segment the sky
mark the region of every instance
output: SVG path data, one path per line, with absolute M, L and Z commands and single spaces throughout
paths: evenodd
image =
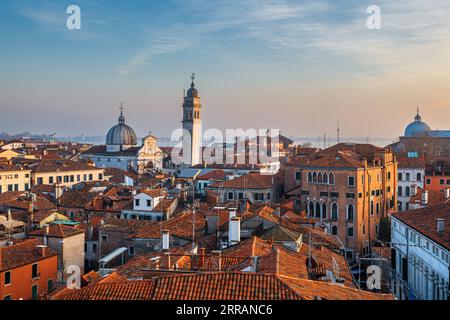
M 450 129 L 450 2 L 445 0 L 348 0 L 344 1 L 306 0 L 123 0 L 57 0 L 1 0 L 0 8 L 0 131 L 44 133 L 56 132 L 58 136 L 79 135 L 105 135 L 108 129 L 117 123 L 120 101 L 124 102 L 126 122 L 141 136 L 151 133 L 164 138 L 181 125 L 183 90 L 189 87 L 191 74 L 196 73 L 196 83 L 203 105 L 203 127 L 223 130 L 237 128 L 277 128 L 289 136 L 335 136 L 338 117 L 342 136 L 395 138 L 402 135 L 407 124 L 413 120 L 417 106 L 421 107 L 422 118 L 433 129 Z M 68 5 L 78 5 L 81 10 L 81 30 L 69 30 L 66 26 Z M 381 30 L 369 30 L 366 24 L 370 4 L 381 8 Z

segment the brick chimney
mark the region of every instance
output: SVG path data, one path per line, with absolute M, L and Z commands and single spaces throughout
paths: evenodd
M 198 257 L 199 255 L 198 265 L 198 269 L 201 270 L 204 268 L 205 264 L 205 255 L 206 249 L 204 248 L 199 248 L 199 252 Z
M 212 271 L 221 271 L 221 251 L 211 251 L 211 255 Z
M 41 255 L 39 256 L 46 257 L 48 253 L 48 247 L 45 245 L 40 245 L 36 246 L 37 249 L 39 254 Z

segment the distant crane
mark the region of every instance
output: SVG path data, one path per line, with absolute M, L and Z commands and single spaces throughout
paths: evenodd
M 44 141 L 45 142 L 51 142 L 51 140 L 56 134 L 56 132 L 52 132 L 54 133 L 43 133 Z

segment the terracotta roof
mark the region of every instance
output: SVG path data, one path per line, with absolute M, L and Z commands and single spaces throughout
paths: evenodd
M 427 206 L 430 206 L 444 203 L 448 201 L 450 199 L 446 199 L 444 193 L 437 190 L 427 190 L 428 194 L 428 201 Z M 421 204 L 422 200 L 422 195 L 424 191 L 421 187 L 417 187 L 417 193 L 410 198 L 409 203 L 414 204 Z
M 397 159 L 398 163 L 398 167 L 399 169 L 404 168 L 408 168 L 425 169 L 425 159 L 422 157 L 417 158 L 399 157 L 398 155 Z
M 98 145 L 92 147 L 83 153 L 87 155 L 94 155 L 92 156 L 99 155 L 107 155 L 111 156 L 118 155 L 125 155 L 132 156 L 137 155 L 142 146 L 138 146 L 129 148 L 125 150 L 114 152 L 107 152 L 106 149 L 106 145 Z
M 391 215 L 422 234 L 432 240 L 449 250 L 450 250 L 450 203 L 446 203 L 414 210 L 404 211 L 393 214 Z M 444 232 L 439 233 L 437 229 L 437 219 L 445 219 L 445 225 Z
M 47 246 L 45 249 L 46 253 L 43 256 L 41 251 L 37 247 L 39 244 L 37 239 L 30 239 L 8 246 L 4 247 L 0 247 L 0 271 L 3 271 L 12 269 L 36 262 L 57 255 L 57 253 Z
M 58 200 L 60 208 L 61 207 L 83 208 L 99 193 L 71 190 L 69 190 L 64 192 Z
M 234 179 L 218 183 L 213 184 L 208 187 L 213 188 L 220 188 L 241 189 L 268 189 L 274 187 L 273 180 L 272 181 L 273 175 L 265 175 L 258 173 L 249 173 L 238 177 Z
M 197 180 L 226 180 L 226 179 L 229 174 L 223 170 L 215 170 L 208 172 L 197 177 Z
M 75 291 L 55 297 L 55 299 L 68 300 L 302 300 L 313 300 L 317 299 L 340 300 L 390 300 L 395 299 L 390 295 L 381 295 L 326 283 L 281 276 L 243 272 L 219 272 L 204 274 L 190 274 L 159 276 L 151 280 L 129 281 L 115 283 L 96 283 Z
M 108 180 L 112 183 L 115 183 L 120 184 L 124 183 L 124 176 L 126 175 L 131 178 L 135 181 L 137 182 L 138 178 L 138 175 L 132 172 L 122 170 L 118 168 L 105 168 L 105 171 L 104 176 L 108 176 L 112 177 Z
M 190 210 L 182 213 L 160 223 L 156 225 L 148 230 L 136 233 L 132 238 L 151 239 L 161 238 L 161 228 L 169 231 L 170 236 L 174 236 L 185 239 L 190 240 L 192 239 L 192 228 L 193 214 Z M 196 239 L 204 236 L 205 232 L 205 216 L 202 212 L 197 211 L 195 215 L 195 235 Z
M 106 220 L 101 226 L 103 230 L 110 231 L 128 233 L 129 235 L 133 235 L 140 232 L 144 232 L 152 230 L 161 224 L 157 221 L 138 220 L 128 219 L 122 219 L 112 218 Z
M 157 197 L 161 197 L 167 194 L 165 189 L 143 189 L 137 194 L 142 193 L 143 193 L 153 198 Z
M 43 159 L 37 163 L 29 166 L 29 167 L 33 173 L 59 172 L 70 171 L 80 171 L 105 170 L 101 168 L 97 168 L 81 162 L 77 162 L 72 160 L 59 158 L 60 159 Z
M 49 226 L 49 232 L 47 235 L 45 232 L 45 228 L 43 228 L 30 232 L 30 236 L 39 236 L 41 237 L 45 235 L 49 237 L 60 238 L 67 238 L 75 235 L 84 234 L 85 232 L 84 230 L 76 228 L 77 227 L 72 227 L 59 224 L 53 224 Z

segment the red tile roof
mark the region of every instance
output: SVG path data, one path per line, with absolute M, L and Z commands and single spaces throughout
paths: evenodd
M 268 189 L 274 187 L 273 180 L 273 175 L 265 175 L 258 173 L 249 173 L 238 177 L 234 179 L 218 183 L 213 184 L 208 187 L 213 188 L 220 188 L 241 189 Z
M 36 239 L 29 239 L 24 241 L 16 243 L 12 245 L 4 247 L 0 247 L 0 271 L 4 271 L 16 268 L 43 260 L 57 255 L 57 253 L 47 246 L 45 249 L 45 254 L 43 255 L 41 251 L 36 247 L 40 244 Z
M 446 248 L 448 250 L 450 250 L 450 202 L 446 203 L 419 209 L 400 212 L 391 215 L 401 221 L 410 227 L 421 233 L 425 236 Z M 437 229 L 437 218 L 445 220 L 445 225 L 444 232 L 439 233 Z
M 226 180 L 226 177 L 230 174 L 222 170 L 215 170 L 208 172 L 197 177 L 197 180 Z
M 67 226 L 59 224 L 54 224 L 50 226 L 49 225 L 49 230 L 48 234 L 46 234 L 45 227 L 34 231 L 30 232 L 30 236 L 37 236 L 41 237 L 45 235 L 49 237 L 60 238 L 65 238 L 85 233 L 85 231 L 81 229 L 79 229 L 75 227 Z

